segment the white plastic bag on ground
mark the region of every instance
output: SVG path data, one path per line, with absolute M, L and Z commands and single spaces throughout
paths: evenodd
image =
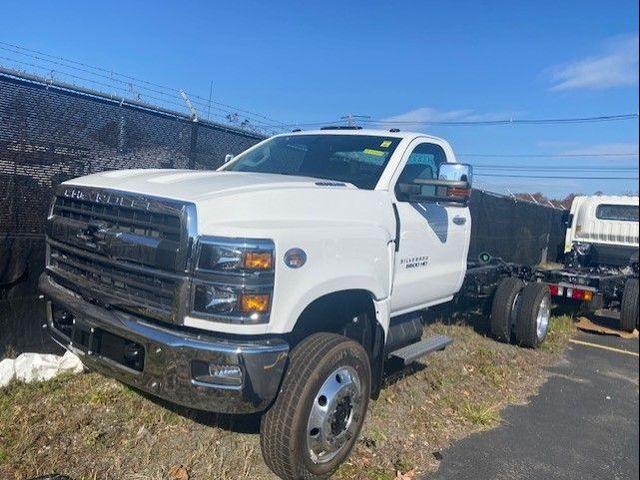
M 79 357 L 70 351 L 66 351 L 62 357 L 59 362 L 59 372 L 68 372 L 77 374 L 83 371 L 84 367 Z
M 62 372 L 79 373 L 83 371 L 83 366 L 79 358 L 68 350 L 63 357 L 51 354 L 25 353 L 21 354 L 14 360 L 10 359 L 6 359 L 0 362 L 0 387 L 6 386 L 11 380 L 15 379 L 26 382 L 50 380 Z
M 0 388 L 4 387 L 10 383 L 16 376 L 15 371 L 15 359 L 5 359 L 0 362 Z
M 15 361 L 16 379 L 28 383 L 34 381 L 50 380 L 58 374 L 60 357 L 52 354 L 24 353 L 17 357 Z

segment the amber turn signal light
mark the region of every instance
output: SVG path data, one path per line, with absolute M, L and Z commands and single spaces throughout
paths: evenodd
M 447 188 L 447 196 L 450 197 L 465 198 L 469 198 L 471 193 L 471 190 L 467 188 L 452 187 L 448 187 L 450 188 Z
M 272 269 L 273 265 L 273 258 L 271 252 L 253 252 L 249 251 L 244 254 L 243 262 L 243 266 L 245 269 L 256 270 L 268 270 Z
M 269 294 L 248 294 L 244 293 L 246 294 L 242 294 L 240 301 L 241 311 L 244 313 L 266 313 L 269 309 L 269 302 L 270 298 Z

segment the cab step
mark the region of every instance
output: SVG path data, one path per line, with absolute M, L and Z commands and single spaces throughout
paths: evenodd
M 453 339 L 444 335 L 436 335 L 427 338 L 394 351 L 390 353 L 390 356 L 400 359 L 407 365 L 413 362 L 419 358 L 433 352 L 443 350 L 453 342 Z

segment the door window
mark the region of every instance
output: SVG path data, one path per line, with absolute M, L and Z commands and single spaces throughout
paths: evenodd
M 443 149 L 438 145 L 430 143 L 420 143 L 411 153 L 403 170 L 398 179 L 395 189 L 396 198 L 400 201 L 409 201 L 409 195 L 415 195 L 434 196 L 436 193 L 435 186 L 421 185 L 414 184 L 415 179 L 426 180 L 433 179 L 437 177 L 440 164 L 446 163 L 446 155 Z

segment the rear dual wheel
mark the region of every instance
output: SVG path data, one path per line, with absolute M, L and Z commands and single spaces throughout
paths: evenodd
M 497 288 L 493 300 L 490 321 L 491 335 L 498 340 L 507 343 L 512 340 L 519 345 L 531 348 L 537 348 L 546 338 L 550 322 L 551 298 L 547 285 L 543 283 L 533 283 L 525 284 L 521 279 L 509 277 L 504 279 Z
M 627 332 L 632 332 L 638 327 L 639 309 L 639 283 L 638 279 L 629 279 L 625 284 L 621 305 L 620 320 L 620 329 Z
M 543 343 L 547 335 L 550 322 L 551 312 L 551 298 L 547 284 L 543 283 L 531 283 L 526 285 L 521 294 L 518 309 L 516 323 L 514 329 L 516 343 L 522 346 L 532 348 L 536 348 Z
M 507 277 L 498 286 L 494 295 L 490 318 L 490 329 L 492 337 L 501 342 L 509 343 L 512 335 L 512 327 L 516 321 L 516 316 L 518 309 L 518 303 L 524 284 L 522 280 L 512 277 Z

